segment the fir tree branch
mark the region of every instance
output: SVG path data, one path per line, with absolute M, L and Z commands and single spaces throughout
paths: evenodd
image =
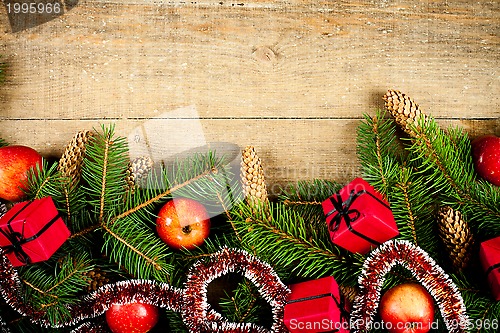
M 273 267 L 285 270 L 290 270 L 299 276 L 308 277 L 317 277 L 332 274 L 340 281 L 351 281 L 361 267 L 362 257 L 346 253 L 342 254 L 330 242 L 326 228 L 326 223 L 322 225 L 306 223 L 298 213 L 288 209 L 283 205 L 270 206 L 271 212 L 271 220 L 266 214 L 255 215 L 253 208 L 243 204 L 232 211 L 235 226 L 243 241 L 242 245 L 247 249 L 268 261 Z
M 418 158 L 421 164 L 421 172 L 427 174 L 429 178 L 429 186 L 441 199 L 444 203 L 459 206 L 461 211 L 466 215 L 475 217 L 475 219 L 469 219 L 471 226 L 483 237 L 489 234 L 500 234 L 500 207 L 498 199 L 500 195 L 500 190 L 494 189 L 483 182 L 477 182 L 470 152 L 470 142 L 466 133 L 458 129 L 450 129 L 446 132 L 439 128 L 434 119 L 430 118 L 426 121 L 420 120 L 419 126 L 414 128 L 416 136 L 410 149 Z
M 139 256 L 143 258 L 146 263 L 152 265 L 157 270 L 162 270 L 162 266 L 156 262 L 156 261 L 149 257 L 145 254 L 140 251 L 126 240 L 115 233 L 109 228 L 105 225 L 102 225 L 102 228 L 118 241 L 120 242 L 131 250 Z
M 124 212 L 112 218 L 109 223 L 112 224 L 118 220 L 136 212 L 139 210 L 151 205 L 168 196 L 172 193 L 182 188 L 191 184 L 196 181 L 209 175 L 213 173 L 217 173 L 217 169 L 213 168 L 202 173 L 192 178 L 187 180 L 184 182 L 166 190 L 144 202 L 143 202 L 136 206 L 131 208 Z
M 378 190 L 382 195 L 386 197 L 396 181 L 399 173 L 400 163 L 401 157 L 400 148 L 396 140 L 394 120 L 385 117 L 385 111 L 378 111 L 375 116 L 364 115 L 365 120 L 358 126 L 357 133 L 357 151 L 361 164 L 363 178 Z

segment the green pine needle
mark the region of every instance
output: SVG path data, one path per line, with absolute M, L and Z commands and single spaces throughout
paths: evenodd
M 247 205 L 242 204 L 238 208 L 233 210 L 233 224 L 245 248 L 268 262 L 279 271 L 286 270 L 293 273 L 298 278 L 302 277 L 315 278 L 333 274 L 339 283 L 353 284 L 361 269 L 362 256 L 347 253 L 333 245 L 329 239 L 326 223 L 322 225 L 312 225 L 308 223 L 297 213 L 281 204 L 270 204 L 271 218 L 263 213 L 259 216 L 254 215 L 255 210 Z

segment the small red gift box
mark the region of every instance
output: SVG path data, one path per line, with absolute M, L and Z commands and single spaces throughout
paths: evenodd
M 339 288 L 334 278 L 330 276 L 314 280 L 294 284 L 289 286 L 291 293 L 284 309 L 284 322 L 290 333 L 337 332 L 342 333 L 349 332 L 349 314 L 344 299 L 340 294 Z
M 491 290 L 495 300 L 500 301 L 500 236 L 481 243 L 479 255 L 482 266 L 486 273 L 487 279 Z
M 51 197 L 46 197 L 29 202 L 22 202 L 17 204 L 4 214 L 0 219 L 0 245 L 4 253 L 15 267 L 42 261 L 49 259 L 66 240 L 70 236 L 70 232 L 63 221 L 60 217 L 58 212 Z
M 370 185 L 364 180 L 360 178 L 356 178 L 337 193 L 326 200 L 322 203 L 323 210 L 326 216 L 326 221 L 329 227 L 330 237 L 333 243 L 355 253 L 365 254 L 382 243 L 400 234 L 399 233 L 394 217 L 387 201 Z

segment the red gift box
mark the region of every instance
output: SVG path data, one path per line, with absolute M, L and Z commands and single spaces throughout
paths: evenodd
M 46 197 L 29 202 L 22 202 L 17 204 L 8 211 L 0 219 L 0 245 L 4 253 L 15 267 L 47 260 L 53 255 L 56 251 L 66 240 L 70 236 L 70 232 L 61 218 L 57 210 L 51 197 Z
M 284 322 L 286 326 L 291 333 L 336 332 L 342 333 L 349 332 L 349 316 L 344 299 L 340 294 L 339 288 L 334 278 L 330 276 L 314 280 L 294 284 L 289 286 L 291 293 L 285 306 L 284 311 Z
M 487 280 L 495 300 L 500 301 L 500 236 L 481 243 L 479 253 L 482 266 L 486 273 Z
M 365 254 L 382 243 L 400 234 L 399 233 L 394 217 L 387 201 L 370 185 L 364 180 L 360 178 L 356 178 L 338 192 L 322 203 L 323 210 L 326 216 L 326 221 L 329 227 L 330 237 L 333 243 L 355 253 Z

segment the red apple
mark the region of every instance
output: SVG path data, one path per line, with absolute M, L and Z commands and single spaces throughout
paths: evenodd
M 175 249 L 180 249 L 184 248 L 189 250 L 202 245 L 209 234 L 211 223 L 207 211 L 204 206 L 195 200 L 184 198 L 174 198 L 166 203 L 159 212 L 156 222 L 156 228 L 159 236 L 166 244 Z
M 500 137 L 492 135 L 479 137 L 472 141 L 472 152 L 475 169 L 479 176 L 497 186 L 500 186 Z
M 0 148 L 0 198 L 11 201 L 20 201 L 25 195 L 24 191 L 27 185 L 27 178 L 28 172 L 31 168 L 42 167 L 42 156 L 35 150 L 29 147 L 17 145 L 5 146 Z
M 434 304 L 433 299 L 424 287 L 416 283 L 404 283 L 389 289 L 382 297 L 379 310 L 380 316 L 389 332 L 394 333 L 423 333 L 427 332 L 431 329 L 434 318 Z
M 148 332 L 157 324 L 159 316 L 159 311 L 156 306 L 142 303 L 131 303 L 122 305 L 116 304 L 112 305 L 105 313 L 107 323 L 110 329 L 114 333 L 144 333 Z

